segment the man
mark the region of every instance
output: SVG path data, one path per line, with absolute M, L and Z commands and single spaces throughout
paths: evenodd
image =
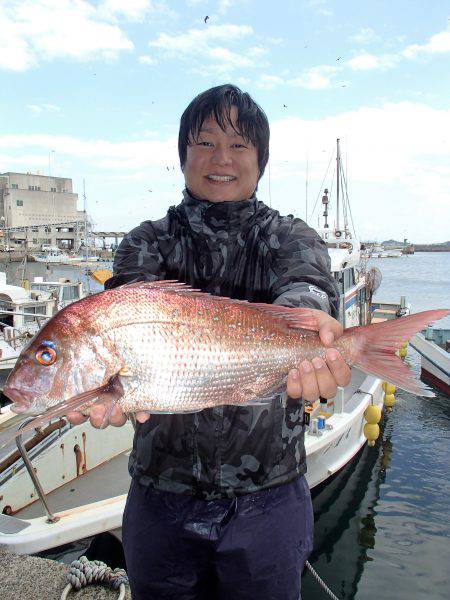
M 313 400 L 335 396 L 337 385 L 347 385 L 351 373 L 338 352 L 330 346 L 326 362 L 319 358 L 304 362 L 289 374 L 287 385 L 288 402 L 279 394 L 263 405 L 218 407 L 193 414 L 157 415 L 137 414 L 138 425 L 129 467 L 133 479 L 124 515 L 123 541 L 134 600 L 157 599 L 195 600 L 298 600 L 301 572 L 312 547 L 313 516 L 309 491 L 304 475 L 306 471 L 302 403 L 296 399 Z M 114 275 L 106 284 L 107 289 L 137 280 L 177 279 L 209 293 L 245 300 L 316 309 L 322 342 L 329 347 L 343 331 L 331 314 L 337 315 L 338 298 L 325 245 L 316 233 L 298 218 L 284 217 L 257 200 L 254 192 L 267 164 L 269 149 L 269 127 L 265 114 L 249 95 L 231 85 L 222 85 L 206 91 L 195 98 L 182 115 L 179 136 L 179 154 L 186 185 L 182 204 L 171 208 L 162 220 L 145 222 L 125 236 L 115 258 Z M 91 408 L 91 421 L 98 427 L 104 418 L 106 406 L 101 404 Z M 110 416 L 110 423 L 120 427 L 127 418 L 117 407 Z

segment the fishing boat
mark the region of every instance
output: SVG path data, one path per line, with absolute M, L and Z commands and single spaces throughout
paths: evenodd
M 36 262 L 42 262 L 56 264 L 60 264 L 69 262 L 69 254 L 66 253 L 57 248 L 54 248 L 39 252 L 31 255 Z
M 22 349 L 39 330 L 47 319 L 51 318 L 56 312 L 71 303 L 84 297 L 84 289 L 82 283 L 69 280 L 63 278 L 57 281 L 44 281 L 43 277 L 35 277 L 34 281 L 29 285 L 29 289 L 19 286 L 6 284 L 6 273 L 0 271 L 0 370 L 4 371 L 12 369 Z
M 416 334 L 410 341 L 410 346 L 419 353 L 421 358 L 421 378 L 427 383 L 435 387 L 450 397 L 450 328 L 440 328 L 428 327 L 424 332 Z
M 104 430 L 95 430 L 87 423 L 72 428 L 63 418 L 61 425 L 50 424 L 41 436 L 27 441 L 33 463 L 27 463 L 26 451 L 19 441 L 19 450 L 0 466 L 0 543 L 11 551 L 21 553 L 35 553 L 107 531 L 120 531 L 126 496 L 130 481 L 127 469 L 127 463 L 132 444 L 133 426 L 129 422 L 122 428 L 109 427 Z M 343 468 L 358 452 L 367 441 L 364 432 L 364 411 L 371 404 L 381 407 L 383 403 L 382 380 L 353 368 L 351 380 L 347 388 L 339 388 L 335 398 L 310 404 L 305 409 L 305 442 L 308 472 L 307 479 L 311 489 L 323 483 Z M 330 228 L 326 218 L 324 227 L 319 233 L 327 245 L 331 259 L 331 267 L 338 286 L 341 300 L 340 319 L 344 327 L 369 324 L 372 318 L 371 303 L 372 296 L 381 279 L 377 269 L 366 270 L 366 263 L 361 261 L 360 243 L 345 217 L 341 225 L 338 217 L 334 226 Z M 342 208 L 340 194 L 344 181 L 338 141 L 337 150 L 337 215 Z M 8 407 L 0 417 L 0 429 L 15 417 Z M 325 212 L 328 213 L 328 193 L 324 193 Z M 347 197 L 344 193 L 344 215 L 348 214 Z

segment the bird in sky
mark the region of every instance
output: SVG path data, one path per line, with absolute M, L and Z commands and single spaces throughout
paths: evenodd
M 204 18 L 204 23 L 206 24 L 209 19 L 209 17 L 207 14 Z

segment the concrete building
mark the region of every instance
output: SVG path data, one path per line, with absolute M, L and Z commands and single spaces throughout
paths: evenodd
M 40 249 L 45 244 L 65 249 L 77 249 L 84 239 L 84 211 L 77 211 L 77 203 L 78 195 L 73 192 L 72 180 L 68 178 L 45 176 L 37 174 L 7 172 L 0 175 L 0 234 L 3 238 L 0 244 L 11 249 Z

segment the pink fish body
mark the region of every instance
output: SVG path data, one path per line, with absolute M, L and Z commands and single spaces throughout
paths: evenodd
M 88 297 L 67 307 L 48 322 L 22 353 L 7 382 L 4 393 L 16 402 L 18 412 L 44 412 L 51 417 L 86 404 L 86 400 L 106 390 L 114 393 L 124 412 L 143 411 L 177 413 L 190 412 L 225 404 L 246 404 L 269 395 L 283 386 L 289 370 L 307 359 L 326 355 L 319 338 L 314 311 L 251 303 L 212 296 L 195 291 L 180 283 L 162 281 L 127 285 Z M 395 350 L 415 332 L 450 312 L 442 310 L 422 313 L 380 324 L 348 329 L 335 345 L 347 362 L 418 394 L 431 394 L 395 354 Z M 70 398 L 80 396 L 81 400 L 66 402 Z

